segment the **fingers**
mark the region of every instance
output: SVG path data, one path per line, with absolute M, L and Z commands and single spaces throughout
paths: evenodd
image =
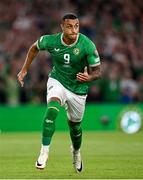
M 24 81 L 23 80 L 27 72 L 24 72 L 20 71 L 18 75 L 17 74 L 18 80 L 20 83 L 21 87 L 25 86 L 24 85 Z
M 88 80 L 88 74 L 82 73 L 78 73 L 77 76 L 77 80 L 81 82 L 87 82 Z
M 24 85 L 24 81 L 21 80 L 20 83 L 21 87 L 25 86 Z
M 84 69 L 84 75 L 86 73 L 87 74 L 88 73 L 87 69 L 87 65 Z
M 21 87 L 25 86 L 24 85 L 23 76 L 22 78 L 21 74 L 19 74 L 17 75 L 18 79 L 19 83 L 20 82 Z

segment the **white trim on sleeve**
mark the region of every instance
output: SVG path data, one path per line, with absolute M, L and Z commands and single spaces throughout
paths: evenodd
M 92 67 L 95 67 L 101 64 L 99 61 L 98 63 L 90 65 L 88 66 Z
M 38 39 L 35 43 L 36 47 L 37 45 L 38 50 L 40 50 L 38 43 Z

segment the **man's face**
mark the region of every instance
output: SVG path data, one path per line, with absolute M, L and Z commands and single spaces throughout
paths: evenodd
M 61 25 L 61 26 L 64 36 L 65 37 L 71 40 L 76 40 L 77 36 L 77 35 L 79 32 L 79 20 L 77 19 L 65 19 Z

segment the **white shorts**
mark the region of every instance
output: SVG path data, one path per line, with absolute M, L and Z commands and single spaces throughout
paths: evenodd
M 75 94 L 64 87 L 60 82 L 53 78 L 49 78 L 47 84 L 47 103 L 49 102 L 50 98 L 55 97 L 59 98 L 61 102 L 61 105 L 65 107 L 67 111 L 67 115 L 69 120 L 75 122 L 80 122 L 82 119 L 84 113 L 86 100 L 87 95 L 79 95 Z

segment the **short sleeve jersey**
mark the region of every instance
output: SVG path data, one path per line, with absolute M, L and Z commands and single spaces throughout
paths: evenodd
M 51 77 L 57 80 L 66 88 L 72 92 L 76 94 L 83 95 L 87 94 L 89 86 L 89 83 L 85 82 L 79 82 L 76 78 L 77 73 L 82 72 L 84 72 L 84 68 L 87 67 L 98 66 L 100 63 L 100 59 L 95 45 L 89 38 L 79 32 L 76 42 L 70 45 L 66 45 L 63 41 L 63 34 L 61 33 L 57 33 L 59 34 L 47 35 L 41 36 L 39 40 L 38 39 L 36 43 L 39 50 L 44 50 L 48 51 L 51 55 L 53 67 L 49 75 L 49 77 Z

